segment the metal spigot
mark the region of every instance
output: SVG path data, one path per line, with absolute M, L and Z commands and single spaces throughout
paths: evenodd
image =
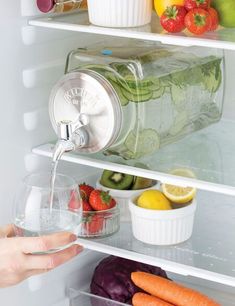
M 72 127 L 70 122 L 63 122 L 63 121 L 58 124 L 57 133 L 59 139 L 58 140 L 54 148 L 53 158 L 53 162 L 55 162 L 59 160 L 63 154 L 63 153 L 72 151 L 75 149 L 75 145 L 72 140 Z
M 76 147 L 83 147 L 87 144 L 88 140 L 88 135 L 86 131 L 82 127 L 88 124 L 88 120 L 82 120 L 82 114 L 81 116 L 81 120 L 78 120 L 75 124 L 70 121 L 63 121 L 59 122 L 57 129 L 58 140 L 55 146 L 53 156 L 53 162 L 55 162 L 59 160 L 63 154 L 63 153 L 68 152 L 75 150 Z

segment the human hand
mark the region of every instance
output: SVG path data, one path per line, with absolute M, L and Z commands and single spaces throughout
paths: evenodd
M 66 245 L 74 241 L 78 238 L 71 233 L 63 232 L 41 237 L 12 237 L 14 232 L 12 226 L 8 226 L 0 229 L 0 236 L 5 237 L 5 238 L 0 239 L 0 287 L 5 287 L 14 285 L 33 275 L 44 273 L 66 262 L 78 254 L 82 251 L 82 247 L 78 245 L 73 245 L 61 251 L 52 254 L 34 255 L 31 253 L 38 252 L 43 252 Z

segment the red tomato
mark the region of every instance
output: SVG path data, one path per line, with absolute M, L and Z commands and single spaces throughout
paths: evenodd
M 212 31 L 216 30 L 219 24 L 219 17 L 218 13 L 214 8 L 210 7 L 209 9 L 208 7 L 208 11 L 211 17 L 212 21 L 210 29 Z
M 167 7 L 167 8 L 162 15 L 160 19 L 160 22 L 162 26 L 166 31 L 174 33 L 179 32 L 185 29 L 184 19 L 187 12 L 183 6 L 174 5 L 174 6 Z
M 200 35 L 211 29 L 212 19 L 210 15 L 206 10 L 198 8 L 199 9 L 194 9 L 188 12 L 186 16 L 185 17 L 185 25 L 190 32 L 197 35 Z
M 197 8 L 208 9 L 210 5 L 210 0 L 185 0 L 184 3 L 184 7 L 189 11 L 195 8 Z

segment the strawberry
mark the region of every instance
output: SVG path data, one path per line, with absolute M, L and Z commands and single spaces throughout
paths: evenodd
M 185 29 L 184 19 L 186 15 L 187 11 L 186 10 L 183 6 L 175 5 L 173 6 L 169 6 L 164 12 L 160 19 L 160 22 L 162 26 L 166 31 L 174 33 L 179 32 Z
M 88 235 L 100 234 L 98 233 L 103 229 L 104 219 L 103 217 L 99 215 L 94 215 L 93 213 L 91 214 L 87 214 L 83 219 L 83 231 Z
M 84 200 L 82 200 L 83 210 L 84 211 L 93 211 L 92 207 L 90 206 L 92 205 L 88 204 L 90 203 Z
M 116 205 L 116 201 L 108 194 L 110 193 L 105 191 L 99 190 L 93 190 L 90 195 L 89 202 L 93 209 L 98 211 L 103 210 L 111 209 L 112 208 Z
M 68 208 L 71 210 L 76 210 L 80 208 L 81 204 L 81 202 L 79 198 L 78 199 L 78 194 L 73 192 L 72 191 L 70 200 L 68 204 Z
M 93 187 L 85 183 L 83 183 L 79 185 L 80 194 L 83 200 L 84 200 L 88 201 L 91 193 L 94 189 Z

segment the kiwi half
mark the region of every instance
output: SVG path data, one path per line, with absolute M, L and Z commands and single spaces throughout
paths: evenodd
M 104 186 L 108 188 L 120 190 L 125 190 L 130 189 L 131 185 L 133 184 L 134 176 L 117 172 L 110 171 L 108 170 L 104 170 L 100 180 L 100 183 Z
M 148 188 L 152 187 L 154 183 L 155 182 L 151 179 L 140 177 L 136 176 L 138 177 L 135 177 L 132 188 L 130 189 L 135 190 L 136 190 Z

